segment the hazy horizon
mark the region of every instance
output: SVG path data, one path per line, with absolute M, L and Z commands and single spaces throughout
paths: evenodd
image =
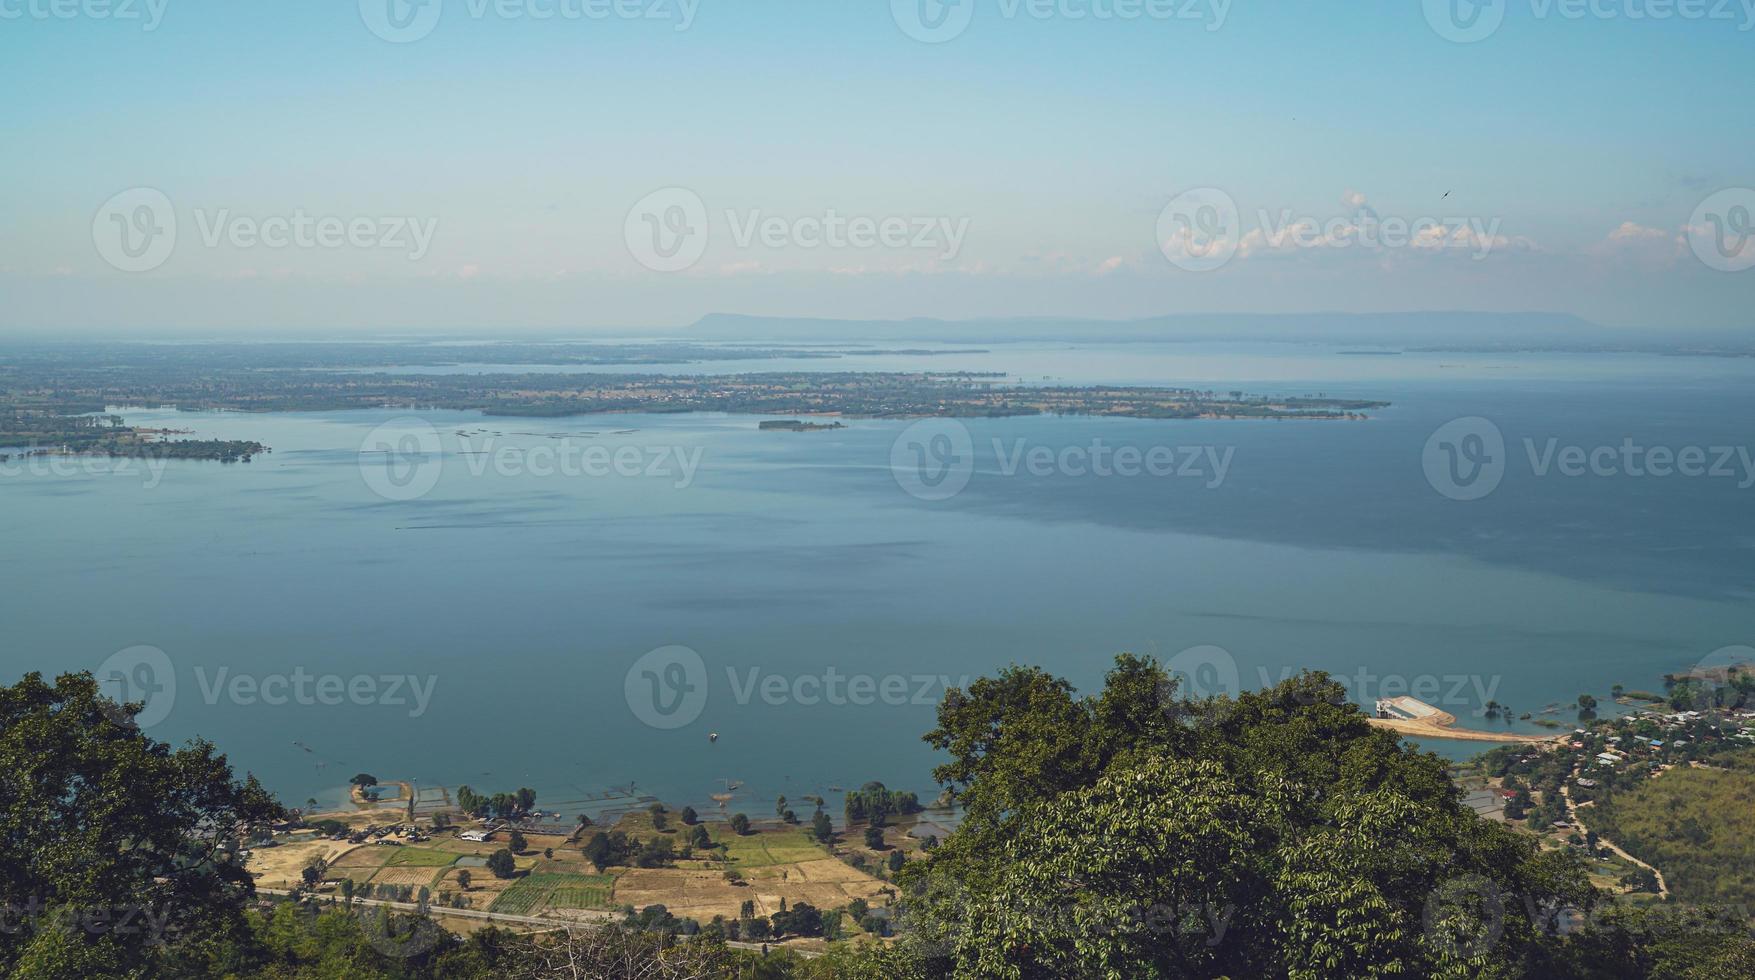
M 615 5 L 563 0 L 369 0 L 320 8 L 157 0 L 140 5 L 20 4 L 0 38 L 0 77 L 17 96 L 0 109 L 17 151 L 1 160 L 0 331 L 508 331 L 677 329 L 711 313 L 856 319 L 1062 317 L 1108 320 L 1182 313 L 1443 310 L 1566 312 L 1609 327 L 1686 331 L 1750 327 L 1755 135 L 1742 125 L 1748 24 L 1707 14 L 1633 18 L 1499 4 L 1489 31 L 1446 22 L 1441 3 L 1390 10 L 1203 4 L 992 3 L 717 6 L 671 0 Z M 1639 65 L 1686 66 L 1611 85 Z

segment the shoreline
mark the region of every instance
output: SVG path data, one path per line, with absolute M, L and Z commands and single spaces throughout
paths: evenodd
M 1532 735 L 1512 732 L 1498 733 L 1456 727 L 1457 718 L 1452 714 L 1411 697 L 1399 697 L 1378 702 L 1378 715 L 1366 719 L 1374 726 L 1391 730 L 1408 737 L 1462 741 L 1487 742 L 1501 744 L 1546 744 L 1560 741 L 1568 736 L 1563 734 L 1549 735 Z M 1412 717 L 1389 717 L 1389 710 L 1399 711 Z

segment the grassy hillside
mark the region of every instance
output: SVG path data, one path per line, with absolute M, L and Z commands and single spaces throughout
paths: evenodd
M 1679 899 L 1697 902 L 1755 903 L 1755 837 L 1749 815 L 1755 812 L 1755 772 L 1677 768 L 1592 808 L 1587 820 L 1590 826 L 1664 872 L 1670 887 Z

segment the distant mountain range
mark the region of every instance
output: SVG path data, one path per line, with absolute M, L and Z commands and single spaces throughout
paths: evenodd
M 1748 341 L 1717 331 L 1679 332 L 1605 327 L 1566 313 L 1409 312 L 1405 313 L 1219 314 L 1179 314 L 1131 320 L 1060 318 L 857 320 L 764 317 L 730 314 L 709 314 L 684 331 L 684 338 L 715 341 L 775 341 L 834 344 L 855 341 L 935 341 L 961 344 L 1012 341 L 1089 342 L 1199 341 L 1302 342 L 1400 348 L 1497 349 L 1748 349 Z

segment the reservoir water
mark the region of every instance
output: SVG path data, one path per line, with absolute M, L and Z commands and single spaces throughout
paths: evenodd
M 976 419 L 943 429 L 861 419 L 827 432 L 760 431 L 756 416 L 626 415 L 555 419 L 484 418 L 475 413 L 392 410 L 248 416 L 126 408 L 128 422 L 271 445 L 250 464 L 11 460 L 0 469 L 5 561 L 0 563 L 0 673 L 110 668 L 153 689 L 149 734 L 175 742 L 205 736 L 294 806 L 309 796 L 336 803 L 352 773 L 491 792 L 533 786 L 544 804 L 581 801 L 619 785 L 700 807 L 729 780 L 743 783 L 733 808 L 765 814 L 778 793 L 794 797 L 875 779 L 931 797 L 933 753 L 921 740 L 945 687 L 1013 663 L 1041 665 L 1092 690 L 1118 650 L 1183 658 L 1203 685 L 1255 687 L 1306 666 L 1334 672 L 1359 699 L 1413 692 L 1476 727 L 1540 728 L 1480 716 L 1487 699 L 1563 724 L 1578 693 L 1661 688 L 1661 676 L 1755 639 L 1755 521 L 1751 520 L 1755 360 L 1620 354 L 1350 354 L 1319 346 L 999 346 L 984 354 L 683 365 L 671 370 L 1006 370 L 1019 380 L 1182 384 L 1257 392 L 1352 394 L 1394 402 L 1365 422 L 1150 421 L 1090 418 Z M 1503 439 L 1496 490 L 1461 500 L 1430 476 L 1433 436 L 1448 422 L 1484 418 Z M 1696 448 L 1716 467 L 1698 476 L 1658 475 L 1649 451 Z M 1090 465 L 1125 458 L 1173 460 L 1153 473 Z M 1572 446 L 1596 463 L 1567 476 L 1561 455 Z M 925 483 L 911 466 L 956 465 Z

